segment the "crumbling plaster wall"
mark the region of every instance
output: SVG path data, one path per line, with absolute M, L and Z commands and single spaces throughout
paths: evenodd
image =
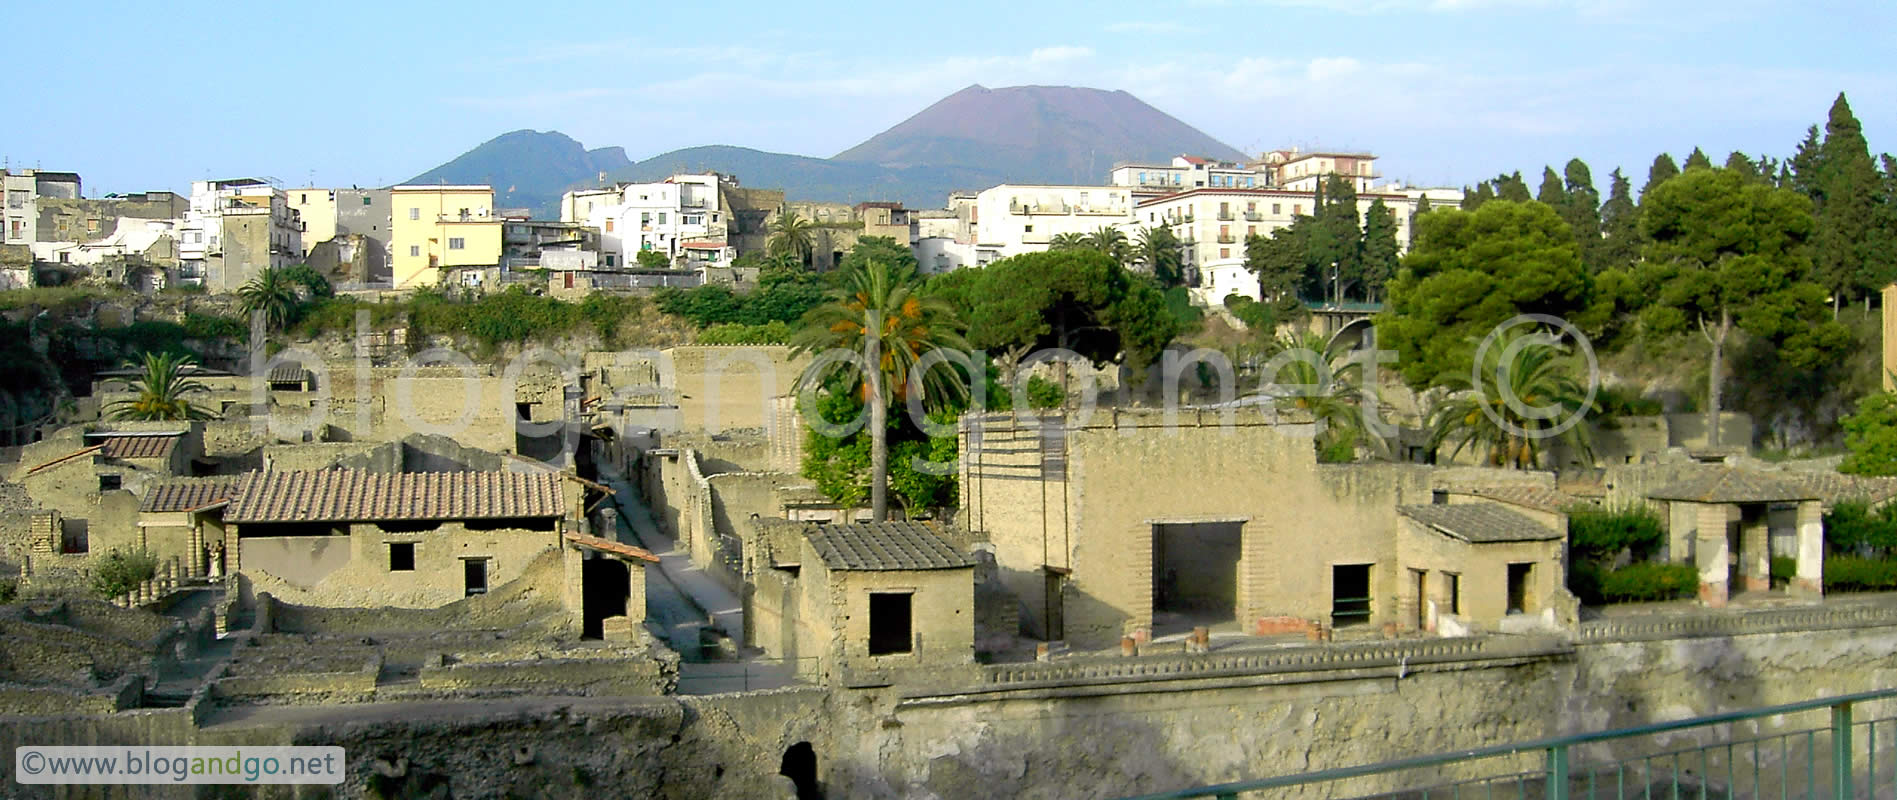
M 385 531 L 372 524 L 351 524 L 348 536 L 305 536 L 259 537 L 243 536 L 239 525 L 240 571 L 254 583 L 254 589 L 291 603 L 326 606 L 433 608 L 465 598 L 463 559 L 487 558 L 487 582 L 489 590 L 520 577 L 536 556 L 559 546 L 557 532 L 512 529 L 468 530 L 464 524 L 448 522 L 433 530 L 417 533 Z M 414 571 L 390 571 L 389 543 L 414 544 Z

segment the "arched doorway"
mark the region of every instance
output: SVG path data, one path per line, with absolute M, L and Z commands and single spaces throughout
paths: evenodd
M 812 746 L 808 741 L 795 743 L 785 751 L 781 761 L 779 774 L 789 778 L 795 787 L 798 800 L 822 800 L 823 796 L 817 780 L 817 759 Z

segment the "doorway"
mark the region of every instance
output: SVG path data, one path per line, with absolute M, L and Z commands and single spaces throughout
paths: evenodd
M 1507 565 L 1507 614 L 1529 613 L 1533 611 L 1533 596 L 1530 588 L 1533 568 L 1533 563 L 1513 563 Z
M 1064 641 L 1064 618 L 1062 588 L 1063 574 L 1044 569 L 1044 602 L 1043 606 L 1044 622 L 1043 638 L 1047 641 Z
M 603 557 L 590 557 L 582 562 L 583 639 L 600 639 L 603 635 L 602 621 L 606 618 L 626 615 L 630 586 L 630 564 L 615 558 Z
M 1242 552 L 1243 522 L 1200 522 L 1153 524 L 1152 568 L 1154 633 L 1159 634 L 1162 628 L 1188 630 L 1193 627 L 1234 621 L 1237 617 L 1238 567 Z
M 795 787 L 797 800 L 822 800 L 823 796 L 817 779 L 818 767 L 814 749 L 809 742 L 797 742 L 786 750 L 780 762 L 780 775 L 789 778 Z
M 1428 591 L 1427 571 L 1412 569 L 1411 572 L 1416 601 L 1415 630 L 1429 630 L 1428 609 L 1429 598 Z
M 1332 627 L 1337 629 L 1370 623 L 1372 610 L 1370 578 L 1371 564 L 1346 564 L 1332 566 Z
M 464 559 L 464 596 L 471 596 L 488 593 L 488 559 L 482 558 Z

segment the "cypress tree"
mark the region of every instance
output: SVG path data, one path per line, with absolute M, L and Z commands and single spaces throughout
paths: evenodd
M 1709 158 L 1699 147 L 1695 147 L 1684 163 L 1684 169 L 1689 170 L 1703 168 L 1711 169 L 1712 165 Z
M 1560 211 L 1567 205 L 1568 198 L 1561 177 L 1554 172 L 1551 167 L 1544 167 L 1544 174 L 1536 195 L 1535 199 Z
M 1886 270 L 1877 262 L 1879 253 L 1885 249 L 1873 220 L 1882 182 L 1859 123 L 1851 111 L 1844 94 L 1840 93 L 1830 110 L 1818 170 L 1821 204 L 1815 203 L 1816 226 L 1813 253 L 1815 270 L 1821 281 L 1833 294 L 1834 313 L 1840 304 L 1857 298 L 1880 286 Z
M 1590 272 L 1597 272 L 1606 267 L 1603 251 L 1602 224 L 1599 194 L 1593 183 L 1589 167 L 1579 158 L 1569 160 L 1564 168 L 1564 184 L 1565 204 L 1557 209 L 1575 232 L 1577 244 L 1583 262 Z
M 1814 124 L 1808 128 L 1806 139 L 1798 145 L 1794 155 L 1789 161 L 1788 165 L 1791 188 L 1810 197 L 1815 204 L 1822 203 L 1822 198 L 1819 183 L 1819 174 L 1822 170 L 1823 148 L 1818 126 Z
M 1384 285 L 1396 274 L 1399 261 L 1399 249 L 1396 221 L 1392 210 L 1379 198 L 1374 200 L 1364 217 L 1362 244 L 1362 273 L 1366 299 L 1376 301 L 1382 297 Z
M 1649 175 L 1641 191 L 1641 201 L 1643 202 L 1648 194 L 1658 185 L 1668 179 L 1677 176 L 1681 170 L 1670 155 L 1666 153 L 1660 153 L 1655 159 L 1649 170 Z
M 1515 202 L 1528 202 L 1533 199 L 1526 186 L 1519 170 L 1509 175 L 1498 176 L 1495 182 L 1496 187 L 1495 194 L 1497 199 Z

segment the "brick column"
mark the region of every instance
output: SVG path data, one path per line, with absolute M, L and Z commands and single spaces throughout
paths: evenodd
M 1762 507 L 1760 516 L 1750 521 L 1741 520 L 1739 560 L 1740 588 L 1745 591 L 1764 591 L 1770 589 L 1769 538 L 1769 516 Z
M 1141 525 L 1131 538 L 1131 545 L 1127 550 L 1126 558 L 1130 560 L 1131 585 L 1127 590 L 1128 615 L 1123 632 L 1141 641 L 1150 639 L 1154 607 L 1152 563 L 1153 555 L 1153 531 L 1151 525 Z M 1041 623 L 1045 634 L 1046 619 L 1042 619 Z
M 1794 596 L 1815 599 L 1823 597 L 1823 560 L 1824 556 L 1822 511 L 1820 503 L 1814 500 L 1800 501 L 1797 510 L 1797 561 L 1795 575 L 1790 584 L 1790 591 Z
M 1726 536 L 1729 512 L 1726 504 L 1699 504 L 1696 551 L 1696 564 L 1700 573 L 1699 600 L 1707 607 L 1717 608 L 1725 606 L 1729 598 L 1728 582 L 1730 569 L 1728 540 Z

